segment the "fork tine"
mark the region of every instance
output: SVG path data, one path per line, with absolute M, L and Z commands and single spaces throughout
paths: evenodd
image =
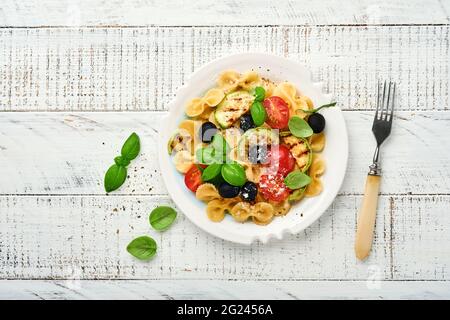
M 383 84 L 383 91 L 381 99 L 380 108 L 380 115 L 379 119 L 382 120 L 384 115 L 385 102 L 386 98 L 386 90 L 387 86 L 386 83 L 386 79 Z
M 389 83 L 387 89 L 387 95 L 385 104 L 383 107 L 383 116 L 382 120 L 388 121 L 389 111 L 389 107 L 392 99 L 391 92 L 391 87 L 392 83 L 389 79 Z
M 375 119 L 378 119 L 378 115 L 380 104 L 380 84 L 381 84 L 379 80 L 377 82 L 377 95 L 376 108 Z
M 394 81 L 393 85 L 392 96 L 392 101 L 391 105 L 390 116 L 389 120 L 392 124 L 393 117 L 393 115 L 395 104 L 395 96 L 396 88 L 396 84 Z

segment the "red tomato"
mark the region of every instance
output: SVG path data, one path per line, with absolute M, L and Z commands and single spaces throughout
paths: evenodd
M 290 191 L 284 183 L 284 178 L 282 174 L 278 173 L 277 174 L 273 174 L 261 175 L 259 185 L 259 190 L 262 194 L 265 199 L 270 200 L 276 202 L 280 202 L 286 199 L 290 195 Z
M 289 173 L 294 170 L 295 164 L 296 162 L 288 147 L 284 145 L 279 145 L 277 146 L 272 146 L 267 153 L 267 157 L 268 161 L 266 165 L 270 167 L 269 170 L 270 173 L 281 173 L 284 177 Z
M 286 102 L 281 98 L 277 96 L 273 96 L 266 98 L 263 102 L 263 104 L 268 116 L 266 120 L 267 124 L 272 128 L 276 129 L 280 129 L 284 128 L 288 125 L 289 117 L 289 108 Z
M 185 184 L 191 191 L 196 192 L 198 188 L 203 182 L 201 178 L 202 172 L 198 167 L 194 164 L 187 172 L 184 179 L 185 183 Z M 203 165 L 200 165 L 202 168 L 207 167 Z

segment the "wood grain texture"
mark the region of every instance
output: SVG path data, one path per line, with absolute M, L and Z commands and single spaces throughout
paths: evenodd
M 132 131 L 136 131 L 142 138 L 142 153 L 129 167 L 130 177 L 117 193 L 125 195 L 163 195 L 167 194 L 160 175 L 157 154 L 158 126 L 165 112 L 124 112 L 95 113 L 91 112 L 77 113 L 26 113 L 9 112 L 0 114 L 0 175 L 2 179 L 0 186 L 0 195 L 104 195 L 103 180 L 104 173 L 120 150 L 121 145 Z M 382 147 L 381 153 L 383 176 L 381 190 L 382 194 L 450 194 L 450 150 L 442 147 L 450 144 L 450 135 L 441 133 L 450 131 L 450 111 L 416 112 L 397 112 L 391 136 Z M 375 146 L 375 142 L 370 128 L 373 118 L 373 111 L 347 111 L 343 114 L 348 125 L 350 149 L 347 175 L 339 194 L 346 195 L 362 194 L 365 179 Z
M 4 1 L 0 7 L 0 26 L 13 26 L 25 28 L 0 28 L 0 191 L 0 279 L 68 279 L 59 281 L 0 281 L 0 298 L 206 298 L 449 298 L 450 186 L 449 115 L 449 5 L 447 1 L 429 1 L 425 7 L 421 1 L 329 1 L 305 5 L 305 1 L 257 2 L 253 0 L 239 3 L 226 0 L 211 6 L 206 0 L 191 2 L 175 15 L 180 4 L 173 1 L 68 1 Z M 344 110 L 351 140 L 348 173 L 337 199 L 321 219 L 300 234 L 264 245 L 243 246 L 223 241 L 204 233 L 180 215 L 172 229 L 158 234 L 147 225 L 148 212 L 157 205 L 171 202 L 162 183 L 155 155 L 157 126 L 177 88 L 187 81 L 191 73 L 205 63 L 226 54 L 251 51 L 272 53 L 291 58 L 309 66 L 315 79 L 324 81 L 325 89 L 333 94 Z M 369 129 L 373 116 L 375 79 L 391 76 L 400 85 L 399 108 L 391 139 L 383 147 L 383 178 L 372 256 L 362 264 L 354 258 L 353 241 L 367 166 L 371 161 L 373 139 Z M 143 139 L 143 154 L 133 163 L 126 186 L 112 196 L 104 195 L 101 183 L 105 170 L 131 131 L 137 131 Z M 129 241 L 140 234 L 150 234 L 158 241 L 159 251 L 153 262 L 143 263 L 135 260 L 124 250 Z M 73 279 L 136 279 L 112 281 L 78 281 Z M 122 28 L 117 25 L 142 26 Z
M 265 299 L 281 299 L 285 300 L 298 299 L 447 299 L 450 294 L 449 283 L 445 281 L 435 281 L 431 282 L 423 281 L 381 281 L 373 279 L 364 281 L 245 281 L 201 280 L 179 280 L 175 281 L 165 280 L 106 280 L 73 280 L 64 281 L 20 280 L 0 280 L 0 299 L 54 300 L 69 299 L 112 299 L 116 300 L 131 299 L 159 299 L 163 300 L 182 299 L 202 299 L 209 300 L 220 299 L 231 300 L 248 299 L 252 300 Z
M 205 63 L 223 55 L 242 52 L 267 52 L 289 57 L 309 66 L 315 79 L 323 81 L 325 90 L 333 94 L 344 110 L 369 110 L 374 108 L 376 81 L 378 77 L 384 78 L 391 77 L 399 84 L 401 92 L 398 103 L 400 110 L 449 110 L 449 26 L 351 26 L 325 27 L 206 27 L 152 28 L 14 29 L 0 29 L 0 111 L 45 111 L 52 110 L 78 111 L 165 110 L 168 103 L 174 96 L 177 88 L 187 81 L 191 73 Z
M 69 278 L 94 279 L 211 279 L 293 280 L 324 279 L 364 280 L 375 276 L 379 279 L 400 280 L 449 280 L 450 256 L 448 252 L 450 218 L 448 211 L 450 196 L 380 196 L 376 231 L 371 255 L 365 263 L 358 262 L 354 255 L 353 244 L 356 225 L 356 215 L 362 196 L 339 196 L 320 220 L 300 234 L 264 245 L 259 243 L 249 246 L 235 244 L 218 239 L 198 229 L 181 214 L 171 229 L 163 233 L 154 232 L 148 224 L 148 214 L 156 205 L 173 204 L 166 196 L 98 196 L 16 197 L 0 197 L 0 253 L 0 279 L 61 279 Z M 126 252 L 125 247 L 134 237 L 145 234 L 153 236 L 160 247 L 157 256 L 150 262 L 142 262 L 135 259 Z
M 265 25 L 336 24 L 419 24 L 449 23 L 449 13 L 444 1 L 434 0 L 428 0 L 424 6 L 421 0 L 398 0 L 394 1 L 382 0 L 361 0 L 356 2 L 349 0 L 308 1 L 280 0 L 275 2 L 267 0 L 254 0 L 240 1 L 224 0 L 220 1 L 200 0 L 193 1 L 173 0 L 160 1 L 154 0 L 136 0 L 126 1 L 112 0 L 107 2 L 99 0 L 62 0 L 58 1 L 48 0 L 29 0 L 25 2 L 14 0 L 3 0 L 0 10 L 0 25 L 7 26 L 77 26 L 120 25 L 124 26 L 141 25 Z

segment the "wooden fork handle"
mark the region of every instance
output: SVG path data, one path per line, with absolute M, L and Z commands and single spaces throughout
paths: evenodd
M 366 181 L 365 190 L 361 208 L 359 214 L 355 243 L 355 251 L 357 259 L 364 260 L 369 254 L 371 249 L 375 224 L 379 189 L 381 176 L 377 175 L 371 175 L 369 174 Z

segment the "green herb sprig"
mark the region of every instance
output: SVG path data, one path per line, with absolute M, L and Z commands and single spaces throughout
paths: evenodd
M 253 121 L 256 126 L 260 126 L 265 122 L 267 115 L 267 114 L 264 107 L 262 103 L 265 98 L 265 90 L 263 87 L 257 86 L 254 90 L 253 96 L 254 94 L 255 98 L 255 99 L 250 109 L 250 113 Z
M 114 163 L 107 171 L 104 178 L 104 187 L 106 192 L 111 192 L 118 189 L 125 181 L 127 177 L 127 167 L 130 163 L 130 161 L 135 159 L 138 155 L 140 151 L 140 141 L 139 137 L 136 133 L 132 133 L 125 142 L 122 147 L 121 151 L 121 155 L 114 158 L 115 165 Z
M 331 102 L 333 103 L 326 104 L 319 107 L 315 109 L 311 110 L 302 110 L 306 113 L 308 113 L 312 114 L 317 112 L 324 108 L 334 107 L 337 103 L 338 102 Z

